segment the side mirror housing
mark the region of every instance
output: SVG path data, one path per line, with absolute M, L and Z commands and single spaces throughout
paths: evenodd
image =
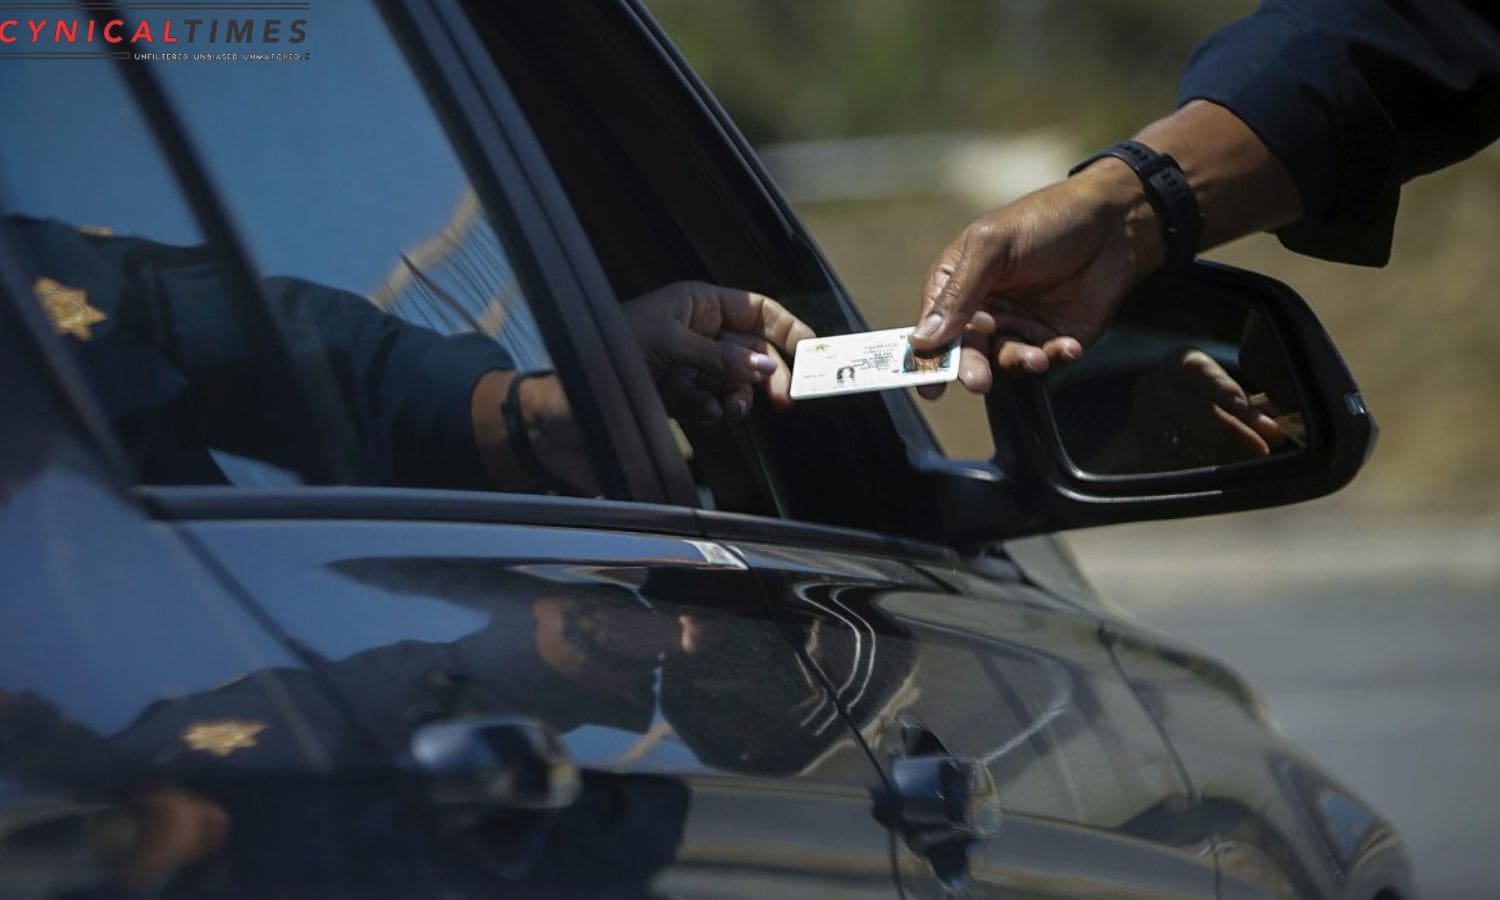
M 1074 365 L 1038 378 L 1001 379 L 986 402 L 1000 477 L 949 492 L 989 498 L 992 511 L 982 526 L 971 513 L 952 538 L 979 539 L 979 530 L 1007 537 L 1090 526 L 1201 515 L 1288 504 L 1333 493 L 1353 479 L 1373 448 L 1378 429 L 1337 349 L 1304 300 L 1283 283 L 1247 271 L 1199 261 L 1172 279 L 1152 279 L 1128 296 L 1110 330 Z

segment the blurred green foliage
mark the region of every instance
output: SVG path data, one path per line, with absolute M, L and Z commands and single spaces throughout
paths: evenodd
M 1172 107 L 1181 69 L 1195 43 L 1217 27 L 1254 9 L 1249 0 L 756 0 L 647 0 L 649 7 L 754 143 L 916 131 L 1016 131 L 1066 122 L 1071 132 L 1094 144 L 1128 132 Z

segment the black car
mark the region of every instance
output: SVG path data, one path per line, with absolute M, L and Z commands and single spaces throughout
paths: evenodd
M 620 301 L 684 279 L 742 286 L 776 297 L 821 335 L 866 330 L 860 314 L 736 130 L 636 0 L 394 0 L 193 13 L 264 41 L 269 15 L 300 21 L 297 53 L 267 59 L 199 35 L 182 60 L 52 49 L 0 61 L 0 415 L 0 896 L 753 897 L 1412 897 L 1412 876 L 1396 831 L 1277 733 L 1253 690 L 1218 663 L 1159 639 L 1101 601 L 1053 534 L 1066 528 L 1276 505 L 1332 492 L 1353 478 L 1374 440 L 1374 424 L 1328 337 L 1295 293 L 1255 274 L 1209 265 L 1139 290 L 1102 343 L 1064 374 L 1003 385 L 989 400 L 995 459 L 946 458 L 906 392 L 869 393 L 755 410 L 736 423 L 673 422 L 628 331 Z M 585 445 L 598 496 L 488 491 L 412 436 L 437 434 L 448 408 L 444 366 L 495 345 L 515 371 L 555 371 Z M 1254 452 L 1214 439 L 1163 397 L 1187 359 L 1237 381 L 1282 435 Z M 56 15 L 107 25 L 115 13 L 92 4 Z M 144 6 L 126 22 L 184 15 Z M 409 338 L 432 350 L 402 362 Z

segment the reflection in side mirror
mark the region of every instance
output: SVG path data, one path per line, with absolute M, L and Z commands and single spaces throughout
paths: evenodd
M 1303 299 L 1285 285 L 1253 273 L 1201 261 L 1168 279 L 1154 279 L 1138 287 L 1125 301 L 1112 327 L 1075 364 L 1038 379 L 1000 379 L 987 400 L 1000 486 L 988 500 L 989 518 L 956 529 L 967 535 L 1020 534 L 1274 506 L 1323 496 L 1347 484 L 1364 464 L 1378 432 L 1358 388 L 1328 336 Z
M 1168 303 L 1163 293 L 1133 296 L 1110 329 L 1077 364 L 1046 377 L 1045 389 L 1062 445 L 1073 465 L 1082 472 L 1103 475 L 1162 473 L 1249 462 L 1297 453 L 1306 447 L 1306 427 L 1293 367 L 1264 316 L 1246 296 L 1216 296 L 1211 303 Z

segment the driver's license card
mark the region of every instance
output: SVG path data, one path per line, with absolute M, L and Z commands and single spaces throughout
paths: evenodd
M 804 339 L 796 346 L 790 397 L 797 399 L 901 388 L 952 381 L 957 377 L 958 342 L 932 354 L 916 354 L 907 337 L 913 329 L 908 327 L 853 334 Z

